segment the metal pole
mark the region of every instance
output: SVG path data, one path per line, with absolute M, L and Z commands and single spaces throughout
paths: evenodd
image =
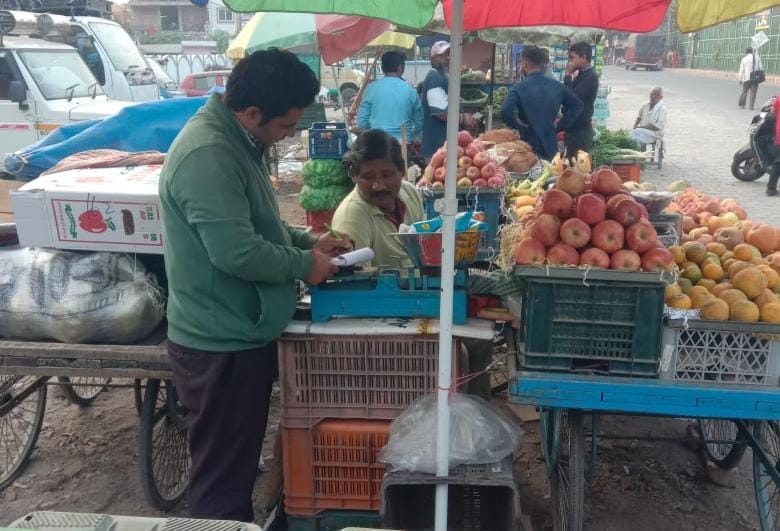
M 449 400 L 451 377 L 453 298 L 454 294 L 455 220 L 457 213 L 456 181 L 457 165 L 457 138 L 459 125 L 460 103 L 460 72 L 462 59 L 463 15 L 463 0 L 453 0 L 451 5 L 452 11 L 451 16 L 452 20 L 448 94 L 446 174 L 442 234 L 442 243 L 443 251 L 441 273 L 442 290 L 441 295 L 440 316 L 439 354 L 437 405 L 437 434 L 436 474 L 438 478 L 446 478 L 449 473 L 450 429 L 450 411 Z M 435 501 L 435 531 L 447 531 L 448 495 L 448 485 L 444 482 L 436 484 Z

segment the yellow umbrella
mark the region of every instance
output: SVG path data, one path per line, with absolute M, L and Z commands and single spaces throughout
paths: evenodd
M 396 47 L 406 49 L 411 49 L 415 44 L 415 37 L 412 35 L 391 31 L 387 31 L 366 45 L 368 46 L 373 46 Z

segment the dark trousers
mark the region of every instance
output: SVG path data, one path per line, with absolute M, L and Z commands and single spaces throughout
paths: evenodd
M 565 134 L 566 158 L 572 158 L 577 156 L 577 152 L 580 150 L 590 153 L 593 143 L 593 131 L 591 126 L 586 128 L 577 130 L 567 130 Z
M 749 102 L 749 106 L 752 111 L 755 107 L 755 103 L 757 94 L 758 87 L 758 83 L 750 81 L 742 82 L 742 92 L 739 98 L 739 107 L 744 108 L 749 94 L 750 98 Z
M 190 409 L 187 416 L 191 457 L 191 470 L 188 503 L 190 515 L 195 518 L 253 521 L 252 497 L 266 426 L 271 392 L 276 370 L 276 343 L 258 349 L 236 352 L 207 352 L 190 349 L 169 342 L 168 351 L 177 391 L 183 405 Z

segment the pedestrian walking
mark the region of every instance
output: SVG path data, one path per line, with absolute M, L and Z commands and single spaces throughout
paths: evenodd
M 765 80 L 765 75 L 760 57 L 750 46 L 745 50 L 745 55 L 741 61 L 738 73 L 738 80 L 741 85 L 742 90 L 740 95 L 738 104 L 740 108 L 744 109 L 749 95 L 749 106 L 750 110 L 754 110 L 756 97 L 759 84 Z
M 594 110 L 594 104 L 597 96 L 599 85 L 599 80 L 595 70 L 592 65 L 592 46 L 586 42 L 580 42 L 570 46 L 564 83 L 582 102 L 584 106 L 583 111 L 570 127 L 565 130 L 566 157 L 570 158 L 576 157 L 579 150 L 590 153 L 593 143 L 593 134 L 592 121 Z

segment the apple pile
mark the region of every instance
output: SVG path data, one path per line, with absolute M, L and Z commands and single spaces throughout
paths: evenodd
M 507 171 L 492 161 L 484 146 L 483 142 L 475 139 L 466 131 L 460 131 L 458 135 L 458 144 L 457 148 L 458 164 L 456 179 L 458 187 L 466 188 L 477 187 L 505 188 L 507 180 Z M 431 162 L 425 169 L 422 178 L 417 182 L 418 187 L 443 188 L 447 177 L 445 164 L 447 151 L 446 153 L 446 144 L 433 155 Z
M 555 187 L 544 193 L 533 211 L 521 220 L 524 228 L 515 249 L 515 264 L 522 265 L 586 266 L 625 271 L 672 271 L 675 267 L 675 257 L 658 240 L 656 230 L 649 221 L 646 208 L 633 199 L 616 173 L 607 167 L 602 167 L 589 176 L 571 168 L 564 171 Z

